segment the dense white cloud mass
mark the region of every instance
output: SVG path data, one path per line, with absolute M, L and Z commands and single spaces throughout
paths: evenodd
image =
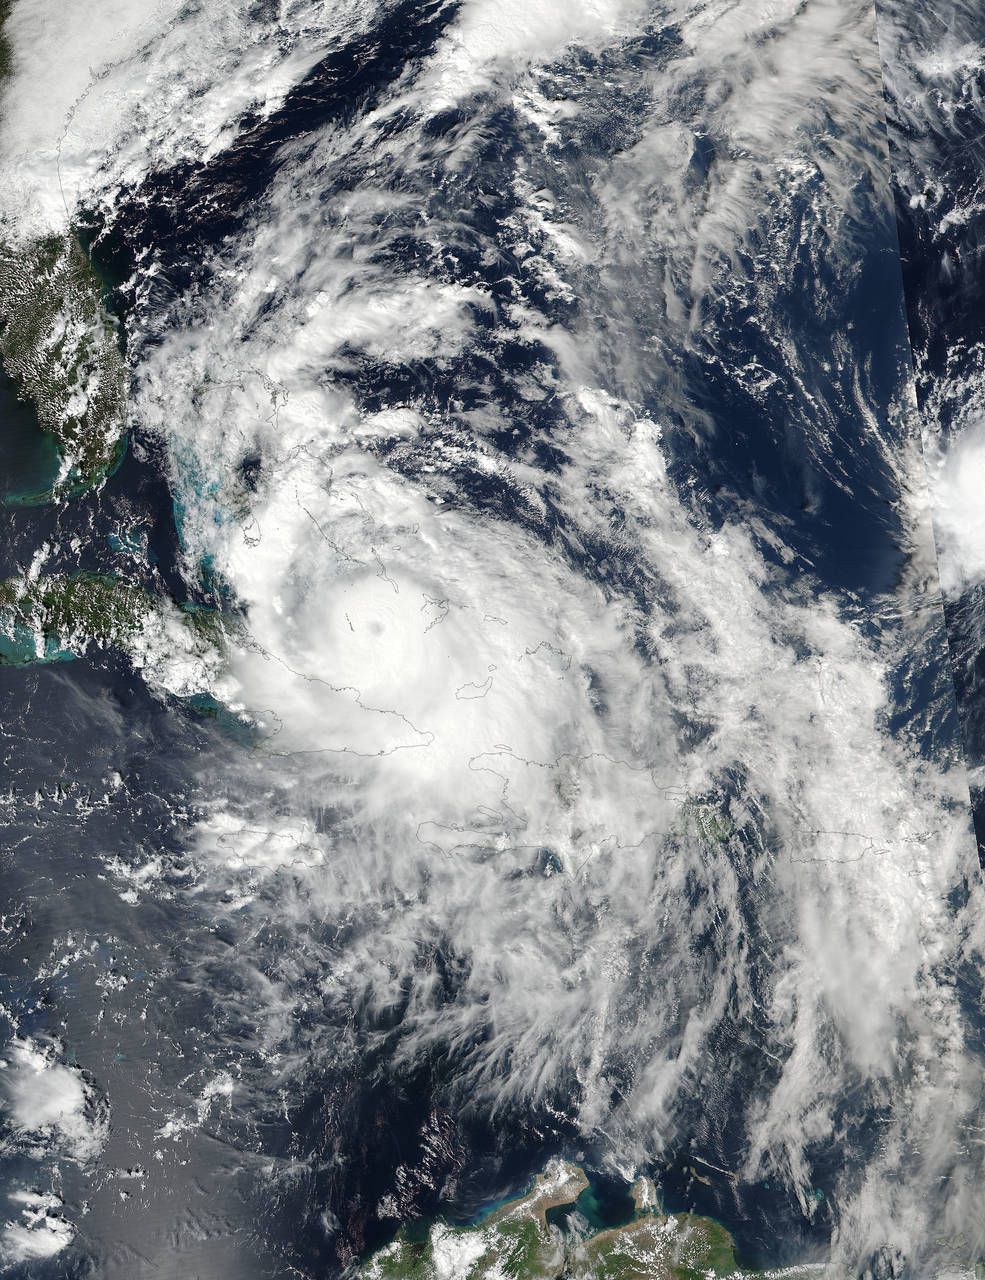
M 865 235 L 891 224 L 875 26 L 864 2 L 535 4 L 467 0 L 428 46 L 343 119 L 279 142 L 276 171 L 180 298 L 153 305 L 141 280 L 130 335 L 136 423 L 166 442 L 189 581 L 206 565 L 241 617 L 223 666 L 196 665 L 194 679 L 253 728 L 257 746 L 223 767 L 192 835 L 195 890 L 241 938 L 229 959 L 276 1089 L 288 1090 L 318 1060 L 353 1070 L 393 1014 L 392 1070 L 434 1052 L 455 1064 L 445 1103 L 499 1109 L 557 1106 L 623 1170 L 705 1142 L 721 1101 L 742 1094 L 735 1191 L 771 1179 L 787 1188 L 808 1221 L 818 1212 L 822 1157 L 836 1265 L 899 1256 L 919 1272 L 942 1238 L 968 1230 L 980 1183 L 981 1076 L 958 975 L 978 964 L 980 895 L 965 775 L 944 735 L 951 691 L 938 679 L 928 711 L 911 691 L 944 642 L 926 494 L 905 379 L 880 392 L 870 334 L 847 327 L 839 307 L 859 284 Z M 29 231 L 101 202 L 109 214 L 149 169 L 218 157 L 331 49 L 386 19 L 385 7 L 284 6 L 269 24 L 230 9 L 103 15 L 81 36 L 74 17 L 53 38 L 44 4 L 22 4 L 11 28 L 17 60 L 3 145 Z M 703 459 L 740 435 L 740 394 L 813 512 L 824 484 L 862 503 L 884 483 L 908 564 L 867 594 L 827 571 L 755 476 L 762 503 L 704 475 Z M 982 452 L 970 436 L 942 465 L 935 492 L 951 583 L 985 570 L 985 545 L 965 469 Z M 46 1063 L 47 1101 L 28 1117 L 28 1047 L 7 1091 L 17 1124 L 81 1143 L 77 1076 Z M 99 43 L 95 77 L 61 80 L 62 44 Z M 249 946 L 271 920 L 292 939 L 279 960 Z M 326 1019 L 299 1048 L 294 1024 L 314 1004 Z M 44 1238 L 8 1225 L 8 1249 L 44 1248 Z M 717 383 L 731 388 L 733 415 L 709 407 Z M 921 751 L 921 715 L 939 737 Z M 808 274 L 811 315 L 796 311 Z
M 367 7 L 302 3 L 281 5 L 265 20 L 250 5 L 190 6 L 166 0 L 154 6 L 118 0 L 95 11 L 42 2 L 15 6 L 5 28 L 12 45 L 15 75 L 4 96 L 4 126 L 0 152 L 6 178 L 2 207 L 9 232 L 59 231 L 80 205 L 110 198 L 121 183 L 139 181 L 150 165 L 167 166 L 186 159 L 201 161 L 229 144 L 245 114 L 269 115 L 288 91 L 337 40 L 358 29 Z
M 941 583 L 945 591 L 956 595 L 969 586 L 985 581 L 985 515 L 981 498 L 981 481 L 985 471 L 985 438 L 980 427 L 969 426 L 952 443 L 945 454 L 930 453 L 933 476 L 933 507 L 939 552 Z
M 7 1266 L 50 1258 L 61 1252 L 72 1240 L 74 1232 L 70 1224 L 58 1213 L 59 1203 L 57 1196 L 29 1191 L 18 1191 L 9 1197 L 12 1206 L 16 1206 L 15 1216 L 6 1222 L 0 1233 L 0 1255 Z
M 13 1141 L 27 1150 L 42 1155 L 52 1146 L 62 1155 L 77 1161 L 90 1160 L 97 1155 L 105 1139 L 106 1117 L 79 1070 L 64 1065 L 58 1061 L 56 1047 L 42 1045 L 28 1040 L 14 1039 L 7 1049 L 7 1057 L 0 1066 L 0 1081 L 4 1110 L 13 1128 Z
M 59 1162 L 90 1167 L 105 1146 L 108 1129 L 108 1109 L 79 1069 L 60 1061 L 60 1048 L 56 1043 L 16 1037 L 5 1046 L 5 1058 L 0 1061 L 0 1122 L 3 1126 L 0 1151 L 12 1171 L 18 1157 L 34 1166 L 26 1182 L 8 1172 L 5 1178 L 6 1220 L 0 1219 L 0 1261 L 5 1267 L 55 1257 L 70 1245 L 77 1232 L 62 1210 L 62 1200 L 55 1190 L 39 1190 Z

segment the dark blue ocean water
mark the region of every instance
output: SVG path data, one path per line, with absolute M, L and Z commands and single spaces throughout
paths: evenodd
M 0 498 L 7 504 L 28 502 L 49 494 L 58 474 L 59 458 L 56 442 L 39 428 L 35 412 L 30 404 L 18 398 L 16 388 L 0 367 L 0 444 L 2 448 L 3 466 L 0 472 Z
M 915 363 L 917 399 L 931 429 L 944 446 L 974 406 L 974 392 L 953 395 L 948 388 L 975 385 L 979 377 L 979 346 L 985 338 L 985 223 L 981 210 L 981 176 L 985 159 L 982 100 L 985 77 L 979 64 L 955 64 L 953 80 L 945 70 L 948 61 L 935 62 L 938 46 L 975 48 L 985 39 L 985 21 L 979 7 L 958 2 L 936 12 L 928 23 L 894 3 L 877 6 L 898 34 L 900 48 L 924 97 L 916 110 L 888 95 L 889 139 L 908 328 Z M 950 655 L 968 765 L 975 770 L 985 762 L 985 595 L 979 586 L 945 602 Z M 985 791 L 973 786 L 973 805 L 980 857 L 985 865 Z M 913 189 L 913 174 L 923 176 L 923 191 Z M 925 71 L 915 70 L 926 59 Z
M 399 1224 L 375 1214 L 382 1197 L 398 1193 L 405 1219 L 471 1221 L 491 1202 L 522 1189 L 552 1154 L 583 1155 L 594 1176 L 580 1209 L 596 1226 L 625 1221 L 628 1188 L 604 1175 L 605 1156 L 564 1120 L 564 1091 L 546 1105 L 506 1115 L 446 1108 L 459 1064 L 449 1053 L 395 1068 L 404 1008 L 361 1026 L 361 1071 L 312 1056 L 286 1105 L 269 1095 L 266 1064 L 250 1058 L 251 1029 L 237 961 L 243 940 L 185 893 L 186 835 L 225 757 L 246 749 L 193 708 L 151 696 L 122 660 L 108 654 L 54 668 L 2 670 L 4 784 L 10 795 L 2 887 L 22 923 L 3 955 L 3 998 L 22 1031 L 57 1033 L 114 1101 L 114 1131 L 105 1161 L 145 1166 L 144 1189 L 131 1212 L 108 1190 L 93 1202 L 70 1273 L 61 1260 L 46 1273 L 129 1278 L 151 1229 L 175 1218 L 187 1247 L 173 1274 L 221 1277 L 326 1276 L 386 1240 Z M 703 436 L 671 429 L 672 475 L 682 488 L 697 487 L 709 524 L 754 512 L 796 551 L 826 589 L 851 594 L 862 622 L 904 567 L 893 483 L 842 373 L 824 367 L 829 332 L 850 324 L 868 406 L 892 434 L 892 407 L 908 377 L 909 356 L 895 227 L 883 190 L 864 194 L 852 284 L 822 277 L 806 243 L 776 320 L 799 334 L 813 399 L 830 417 L 830 441 L 819 447 L 809 399 L 796 402 L 782 376 L 773 393 L 753 396 L 734 375 L 751 360 L 775 364 L 775 351 L 731 296 L 712 320 L 716 345 L 682 350 L 679 371 L 686 395 L 714 427 Z M 207 259 L 259 211 L 286 142 L 298 143 L 382 101 L 402 70 L 428 50 L 455 15 L 455 5 L 404 5 L 369 38 L 331 55 L 266 119 L 247 122 L 234 146 L 208 164 L 158 172 L 125 198 L 112 222 L 90 227 L 94 258 L 108 281 L 125 282 L 144 253 L 161 268 L 148 295 L 113 294 L 114 307 L 150 342 L 169 325 L 176 300 L 208 274 Z M 818 1210 L 809 1223 L 783 1185 L 740 1185 L 721 1171 L 741 1166 L 750 1104 L 764 1080 L 764 1059 L 724 1030 L 678 1123 L 691 1140 L 653 1169 L 668 1209 L 692 1209 L 722 1220 L 754 1266 L 800 1259 L 823 1247 L 834 1225 L 824 1190 L 859 1170 L 879 1139 L 879 1118 L 862 1099 L 844 1098 L 837 1112 L 838 1141 L 813 1152 Z M 185 574 L 164 448 L 136 427 L 125 461 L 102 490 L 50 507 L 0 509 L 0 551 L 11 574 L 46 540 L 57 548 L 48 568 L 123 571 L 182 602 L 208 603 L 209 589 Z M 358 365 L 350 383 L 366 408 L 409 398 L 442 414 L 466 410 L 478 384 L 502 406 L 513 428 L 493 443 L 505 458 L 533 442 L 545 476 L 558 467 L 563 404 L 526 401 L 516 393 L 519 376 L 546 352 L 518 344 L 467 352 L 461 364 Z M 445 198 L 467 209 L 472 233 L 457 250 L 462 278 L 480 273 L 497 303 L 508 297 L 511 263 L 484 266 L 484 252 L 513 208 L 506 176 L 523 143 L 516 117 L 505 111 L 493 121 L 487 153 Z M 604 558 L 610 584 L 646 604 L 649 590 L 630 554 L 570 541 L 560 507 L 535 520 L 504 483 L 463 465 L 449 499 L 492 520 L 522 522 L 594 578 Z M 167 1119 L 161 1103 L 205 1064 L 234 1061 L 245 1060 L 241 1104 L 188 1138 L 187 1165 L 155 1161 L 153 1130 Z M 7 458 L 3 492 L 31 492 L 51 462 L 26 413 L 0 384 L 0 428 Z M 156 853 L 175 894 L 125 906 L 103 872 L 106 857 L 138 862 Z M 941 692 L 945 655 L 919 688 L 898 687 L 901 723 L 940 700 L 934 748 L 956 731 Z M 97 945 L 83 979 L 36 979 L 53 947 L 69 931 Z M 611 130 L 567 140 L 562 168 L 569 176 L 619 150 L 626 138 Z M 641 67 L 658 69 L 674 34 L 650 32 L 625 53 Z M 919 231 L 901 222 L 910 288 L 926 288 L 915 262 Z M 752 951 L 760 928 L 755 886 L 746 885 L 743 906 Z M 271 920 L 255 944 L 274 952 L 294 944 Z M 406 264 L 423 261 L 423 242 L 410 232 L 397 246 Z M 662 415 L 667 391 L 644 386 L 640 409 Z M 569 303 L 532 298 L 556 324 L 570 321 Z M 325 174 L 326 195 L 359 179 L 343 170 Z M 125 989 L 109 993 L 97 981 L 107 971 L 126 974 Z M 324 1042 L 326 1029 L 301 1027 L 298 1046 Z M 953 313 L 941 295 L 941 323 L 963 323 L 969 308 Z M 141 564 L 128 552 L 137 530 L 150 551 Z M 722 941 L 710 933 L 697 941 L 711 963 Z M 415 459 L 394 454 L 392 466 L 412 476 Z M 115 771 L 125 786 L 107 795 L 106 778 Z M 400 1166 L 421 1174 L 397 1188 Z M 312 1022 L 338 1015 L 314 1004 Z M 455 973 L 447 966 L 448 1000 L 455 999 Z M 605 70 L 586 64 L 579 71 L 589 81 Z M 145 1003 L 148 1019 L 135 1025 L 131 1012 Z M 457 125 L 438 117 L 436 134 Z

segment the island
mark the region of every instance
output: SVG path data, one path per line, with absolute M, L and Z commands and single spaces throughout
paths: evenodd
M 209 674 L 221 664 L 229 624 L 216 609 L 177 604 L 130 581 L 107 574 L 82 572 L 0 580 L 0 664 L 18 666 L 69 660 L 103 647 L 125 652 L 137 667 L 155 670 L 163 686 L 186 696 L 210 688 Z

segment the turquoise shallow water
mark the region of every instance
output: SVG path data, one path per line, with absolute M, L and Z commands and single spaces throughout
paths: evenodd
M 35 635 L 31 630 L 25 627 L 15 627 L 10 635 L 0 635 L 0 665 L 25 666 L 55 662 L 73 661 L 77 656 L 73 651 L 61 648 L 53 638 L 46 641 L 43 655 L 38 653 Z
M 511 1204 L 529 1194 L 534 1187 L 536 1181 L 532 1178 L 527 1180 L 521 1189 L 515 1192 L 492 1199 L 482 1205 L 481 1209 L 463 1224 L 470 1226 L 481 1226 L 494 1214 L 507 1205 Z
M 593 1232 L 625 1226 L 636 1217 L 636 1206 L 627 1183 L 585 1170 L 589 1180 L 589 1186 L 581 1193 L 573 1204 L 558 1206 L 547 1211 L 546 1219 L 549 1224 L 562 1226 L 572 1214 L 577 1213 L 587 1220 Z
M 629 1185 L 619 1180 L 610 1178 L 586 1169 L 589 1184 L 573 1203 L 548 1208 L 545 1216 L 548 1223 L 562 1226 L 570 1216 L 576 1213 L 587 1220 L 593 1232 L 626 1225 L 636 1217 L 636 1208 Z M 534 1187 L 534 1180 L 530 1179 L 516 1192 L 494 1199 L 483 1205 L 481 1210 L 469 1220 L 468 1225 L 480 1226 L 500 1209 L 530 1194 Z

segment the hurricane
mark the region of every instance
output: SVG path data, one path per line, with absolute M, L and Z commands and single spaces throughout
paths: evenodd
M 983 455 L 980 275 L 983 35 L 978 15 L 957 0 L 931 12 L 890 0 L 434 0 L 66 6 L 58 0 L 12 0 L 0 53 L 0 436 L 5 442 L 0 638 L 4 706 L 0 1263 L 15 1277 L 557 1276 L 561 1270 L 479 1270 L 469 1231 L 533 1185 L 595 1196 L 726 1232 L 741 1271 L 654 1261 L 634 1274 L 972 1278 L 985 1250 L 980 1214 L 985 1116 L 984 912 L 979 857 L 985 535 L 977 488 Z M 432 1269 L 373 1272 L 387 1247 L 431 1223 Z M 587 1230 L 534 1193 L 553 1243 Z

